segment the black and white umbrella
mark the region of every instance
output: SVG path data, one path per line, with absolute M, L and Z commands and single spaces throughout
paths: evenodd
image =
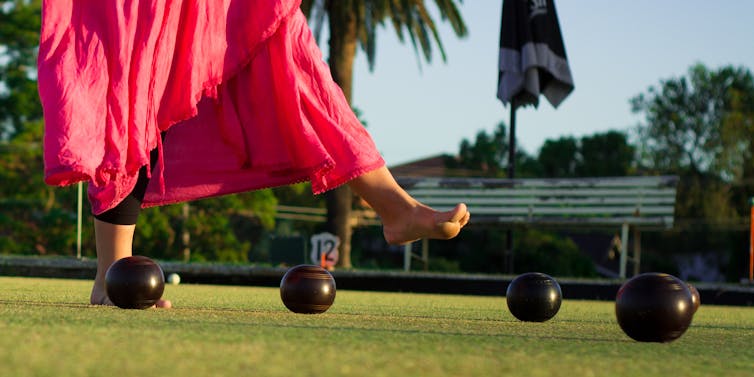
M 503 0 L 500 40 L 499 71 L 497 97 L 505 104 L 510 104 L 511 111 L 508 171 L 509 178 L 514 178 L 515 134 L 515 111 L 517 107 L 529 105 L 538 106 L 540 94 L 544 95 L 553 107 L 558 107 L 574 88 L 573 81 L 553 0 Z
M 508 178 L 512 180 L 515 176 L 515 144 L 516 108 L 529 105 L 538 106 L 540 93 L 556 108 L 575 89 L 553 0 L 503 0 L 500 39 L 499 71 L 497 96 L 503 103 L 510 105 L 509 143 L 508 158 Z M 507 231 L 507 262 L 508 272 L 513 273 L 513 251 L 512 230 Z

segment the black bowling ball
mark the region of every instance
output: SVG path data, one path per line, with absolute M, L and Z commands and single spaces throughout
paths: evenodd
M 555 279 L 546 274 L 537 272 L 528 272 L 520 275 L 513 279 L 508 286 L 506 294 L 507 305 L 512 315 L 521 321 L 534 322 L 543 322 L 548 320 L 555 316 L 560 308 L 562 300 L 562 292 L 560 286 Z
M 164 273 L 160 266 L 148 257 L 142 256 L 130 256 L 119 260 L 112 264 L 106 272 L 105 281 L 107 296 L 116 306 L 126 309 L 144 309 L 154 306 L 162 296 L 164 289 Z
M 336 287 L 334 278 L 329 272 L 320 266 L 312 265 L 298 265 L 289 269 L 284 275 L 280 284 L 280 293 L 281 299 L 286 307 L 293 312 L 305 314 L 318 314 L 327 311 L 334 301 L 336 294 Z
M 623 331 L 634 340 L 642 342 L 670 342 L 680 337 L 688 328 L 692 320 L 695 309 L 692 295 L 686 283 L 671 275 L 663 273 L 644 273 L 631 278 L 622 285 L 617 293 L 615 310 L 618 323 Z

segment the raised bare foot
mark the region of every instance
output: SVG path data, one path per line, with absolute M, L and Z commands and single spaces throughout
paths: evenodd
M 444 212 L 440 212 L 433 209 L 422 204 L 418 203 L 411 211 L 404 216 L 400 216 L 395 219 L 387 221 L 383 220 L 383 230 L 385 239 L 389 244 L 396 245 L 404 244 L 424 238 L 435 239 L 449 239 L 458 235 L 460 231 L 469 221 L 470 214 L 465 204 L 461 203 L 457 205 L 454 209 Z

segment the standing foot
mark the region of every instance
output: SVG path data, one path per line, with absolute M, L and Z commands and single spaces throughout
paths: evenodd
M 90 305 L 97 305 L 114 306 L 113 302 L 108 298 L 105 290 L 104 286 L 100 287 L 95 283 L 90 296 Z M 169 300 L 160 299 L 153 307 L 167 309 L 172 308 L 172 302 Z

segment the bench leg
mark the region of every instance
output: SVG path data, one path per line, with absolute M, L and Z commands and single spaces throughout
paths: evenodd
M 633 256 L 632 261 L 633 259 L 633 275 L 635 276 L 640 273 L 641 247 L 641 241 L 640 230 L 635 225 L 633 233 L 634 247 Z
M 404 271 L 409 271 L 411 270 L 412 248 L 413 243 L 406 243 L 404 246 Z
M 622 224 L 621 241 L 620 264 L 619 275 L 621 279 L 626 279 L 626 271 L 628 255 L 628 248 L 629 226 L 627 223 Z
M 428 271 L 429 248 L 428 239 L 425 238 L 421 240 L 421 256 L 413 253 L 413 243 L 409 243 L 404 245 L 404 271 L 410 271 L 411 267 L 412 259 L 415 258 L 419 259 L 423 264 L 423 270 Z
M 424 271 L 428 271 L 429 248 L 429 240 L 425 238 L 423 239 L 422 240 L 422 252 L 421 259 L 423 263 L 423 269 Z

